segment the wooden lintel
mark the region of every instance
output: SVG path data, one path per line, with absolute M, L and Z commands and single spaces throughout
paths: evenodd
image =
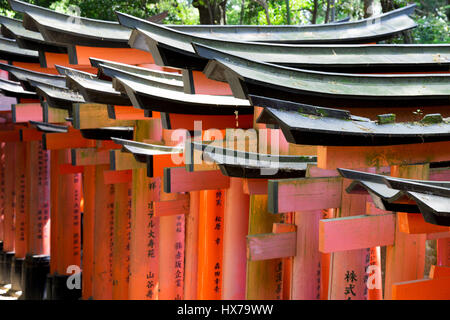
M 359 249 L 390 245 L 394 244 L 395 230 L 395 214 L 386 214 L 384 215 L 370 215 L 354 216 L 342 218 L 324 219 L 319 221 L 319 251 L 326 253 Z
M 96 165 L 109 164 L 109 151 L 107 150 L 99 151 L 94 148 L 86 148 L 82 149 L 72 149 L 71 157 L 72 159 L 72 165 L 77 166 Z
M 146 164 L 144 163 L 138 162 L 131 153 L 123 152 L 120 150 L 110 150 L 110 170 L 120 170 L 141 169 L 146 168 Z
M 273 223 L 273 227 L 272 232 L 275 233 L 280 233 L 295 232 L 297 231 L 297 227 L 295 224 L 279 223 Z
M 394 283 L 392 286 L 392 299 L 395 300 L 450 300 L 450 277 L 445 278 L 431 279 L 425 279 L 402 282 L 398 283 Z
M 296 179 L 274 180 L 269 180 L 268 185 L 268 211 L 272 213 L 283 213 L 297 211 L 307 211 L 334 208 L 339 208 L 341 204 L 342 178 L 338 177 L 328 177 L 324 178 L 306 178 Z
M 12 121 L 15 123 L 27 123 L 30 121 L 43 121 L 43 115 L 42 108 L 40 103 L 29 103 L 25 104 L 16 104 L 11 106 L 12 112 Z
M 135 125 L 135 121 L 131 120 L 119 120 L 109 119 L 107 105 L 103 104 L 73 104 L 73 127 L 76 129 L 88 129 L 106 127 L 118 127 L 123 126 L 128 127 L 132 127 Z
M 208 190 L 225 189 L 229 188 L 230 182 L 229 177 L 225 176 L 219 171 L 207 171 L 189 172 L 183 167 L 177 167 L 175 168 L 164 168 L 164 192 L 168 193 L 179 192 L 186 192 L 202 190 Z
M 83 138 L 79 130 L 70 130 L 66 133 L 48 133 L 43 135 L 43 141 L 44 149 L 49 150 L 69 149 L 76 148 L 92 148 L 96 146 L 96 140 L 87 139 Z
M 24 142 L 35 141 L 41 141 L 43 136 L 43 134 L 42 132 L 37 130 L 38 129 L 31 128 L 27 128 L 25 129 L 21 129 L 20 132 L 20 140 Z
M 46 103 L 42 103 L 42 116 L 43 122 L 52 123 L 64 123 L 68 121 L 66 120 L 69 116 L 69 112 L 67 109 L 63 109 L 51 107 Z
M 286 232 L 284 233 L 274 233 L 250 235 L 247 236 L 247 260 L 252 261 L 267 260 L 271 259 L 292 257 L 296 255 L 296 244 L 297 232 Z
M 318 146 L 318 167 L 324 169 L 328 169 L 332 170 L 338 168 L 352 169 L 401 165 L 424 163 L 447 161 L 450 159 L 450 141 L 445 142 L 438 142 L 406 145 L 384 146 L 345 147 L 332 147 Z
M 248 195 L 255 194 L 267 194 L 268 192 L 268 180 L 266 179 L 243 179 L 243 190 L 245 194 L 250 194 Z
M 74 166 L 70 164 L 59 164 L 59 168 L 58 173 L 62 175 L 65 174 L 70 174 L 83 173 L 84 171 L 84 167 L 82 166 Z
M 450 232 L 450 227 L 436 225 L 425 222 L 424 218 L 423 218 L 422 214 L 415 214 L 398 212 L 400 213 L 397 213 L 398 217 L 399 225 L 399 230 L 406 233 L 411 234 L 435 233 Z
M 183 214 L 186 215 L 189 213 L 189 195 L 187 194 L 176 200 L 167 201 L 163 201 L 151 202 L 154 204 L 154 208 L 155 216 L 159 217 L 164 216 L 171 216 Z
M 429 240 L 434 240 L 441 239 L 450 238 L 450 231 L 446 232 L 432 233 L 426 234 L 426 239 Z
M 122 170 L 118 171 L 106 170 L 102 173 L 104 173 L 104 183 L 107 184 L 113 184 L 130 183 L 132 180 L 132 170 Z
M 145 112 L 144 110 L 135 108 L 131 106 L 119 106 L 109 105 L 107 106 L 108 110 L 108 115 L 110 119 L 119 120 L 147 120 L 151 118 L 145 116 Z
M 20 140 L 20 134 L 19 130 L 9 130 L 7 131 L 0 131 L 0 142 L 19 142 Z
M 430 269 L 429 277 L 432 279 L 449 278 L 450 276 L 450 266 L 440 266 L 432 265 Z

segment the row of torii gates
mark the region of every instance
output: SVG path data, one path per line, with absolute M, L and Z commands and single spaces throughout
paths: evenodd
M 21 295 L 22 299 L 230 299 L 266 300 L 331 299 L 450 299 L 450 227 L 426 222 L 421 214 L 386 211 L 377 208 L 370 195 L 345 192 L 353 181 L 342 177 L 336 168 L 344 168 L 408 179 L 449 181 L 450 141 L 374 146 L 305 145 L 288 142 L 279 127 L 256 122 L 264 107 L 241 104 L 252 109 L 249 113 L 192 113 L 163 112 L 153 106 L 134 108 L 145 100 L 133 89 L 131 75 L 108 76 L 112 69 L 127 69 L 135 76 L 145 68 L 178 87 L 173 98 L 206 95 L 231 95 L 233 84 L 206 78 L 208 74 L 194 69 L 184 71 L 158 61 L 147 51 L 110 44 L 100 30 L 87 37 L 82 26 L 68 34 L 67 16 L 17 1 L 10 0 L 11 8 L 25 14 L 23 22 L 2 17 L 0 57 L 3 61 L 2 82 L 0 197 L 1 204 L 0 237 L 3 246 L 0 258 L 0 281 L 9 295 Z M 256 144 L 259 154 L 278 148 L 281 155 L 309 158 L 300 175 L 295 169 L 280 169 L 283 177 L 250 174 L 252 167 L 246 165 L 228 166 L 221 161 L 204 162 L 206 141 L 214 148 L 226 148 L 225 139 L 233 136 L 235 128 L 255 130 L 249 141 L 239 144 L 247 155 Z M 90 73 L 92 78 L 109 84 L 107 88 L 84 92 L 69 84 L 82 77 L 80 73 Z M 425 274 L 426 241 L 437 241 L 436 258 Z M 430 72 L 448 73 L 449 55 L 426 66 Z M 358 115 L 371 117 L 392 111 L 361 107 Z M 422 108 L 448 116 L 450 112 L 447 92 L 447 104 Z M 130 105 L 115 105 L 111 99 L 114 89 L 120 91 L 115 101 L 130 100 Z M 193 111 L 200 103 L 185 99 L 184 104 Z M 379 36 L 364 38 L 358 43 L 379 42 Z M 60 24 L 50 29 L 45 19 L 57 19 Z M 397 108 L 398 117 L 406 121 L 410 110 L 404 112 Z M 398 204 L 412 204 L 412 199 L 400 198 Z M 323 100 L 318 96 L 314 105 L 320 106 Z M 265 169 L 260 160 L 255 171 Z M 196 121 L 201 121 L 202 131 L 198 131 Z

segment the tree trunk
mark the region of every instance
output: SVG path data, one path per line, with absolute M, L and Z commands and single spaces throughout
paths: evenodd
M 290 4 L 289 0 L 285 0 L 286 5 L 287 19 L 287 24 L 290 25 L 291 23 L 290 5 Z
M 332 0 L 327 0 L 326 12 L 325 17 L 325 23 L 329 23 L 330 13 L 330 1 Z
M 395 9 L 394 4 L 392 0 L 380 0 L 381 4 L 383 13 L 386 13 Z
M 267 24 L 270 25 L 271 25 L 270 17 L 268 8 L 268 4 L 266 0 L 253 0 L 256 2 L 261 5 L 264 9 L 266 17 Z
M 240 25 L 243 25 L 245 8 L 245 0 L 242 0 L 241 4 L 240 19 Z
M 364 18 L 368 18 L 372 16 L 373 16 L 374 12 L 373 4 L 373 0 L 364 0 Z
M 317 23 L 318 7 L 318 0 L 314 0 L 314 5 L 312 14 L 312 18 L 311 22 L 312 24 L 316 24 Z
M 192 3 L 193 7 L 197 8 L 199 12 L 199 16 L 200 24 L 226 24 L 226 6 L 227 0 L 221 1 L 219 4 L 216 0 L 212 1 L 206 0 L 201 1 L 195 0 Z

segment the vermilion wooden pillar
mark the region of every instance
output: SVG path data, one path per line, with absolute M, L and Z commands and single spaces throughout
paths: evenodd
M 129 275 L 130 245 L 131 229 L 130 225 L 131 209 L 131 182 L 115 183 L 114 186 L 115 190 L 114 217 L 114 229 L 113 272 L 112 276 L 113 280 L 113 294 L 112 298 L 115 300 L 127 300 L 129 297 Z
M 27 223 L 28 237 L 27 246 L 28 248 L 27 253 L 33 255 L 50 255 L 50 156 L 49 151 L 45 151 L 42 146 L 42 141 L 28 141 L 27 166 L 27 175 L 28 180 L 27 187 L 28 205 L 29 214 Z
M 197 289 L 198 267 L 198 236 L 199 238 L 198 228 L 200 191 L 192 191 L 190 194 L 190 202 L 189 213 L 185 218 L 185 264 L 184 287 L 184 300 L 197 300 Z
M 50 153 L 43 149 L 43 145 L 41 140 L 26 141 L 27 148 L 26 169 L 26 205 L 27 209 L 25 234 L 27 234 L 27 247 L 25 260 L 22 270 L 23 290 L 25 299 L 43 299 L 47 275 L 49 271 L 50 237 Z
M 397 219 L 394 245 L 386 247 L 386 267 L 385 288 L 384 299 L 388 300 L 392 299 L 392 286 L 394 283 L 413 280 L 422 279 L 424 275 L 425 259 L 425 250 L 426 234 L 409 234 L 399 231 L 399 216 L 397 213 Z M 402 178 L 424 180 L 428 180 L 429 172 L 429 165 L 419 165 L 399 166 L 397 165 L 391 166 L 391 176 Z
M 27 240 L 28 236 L 26 232 L 27 228 L 27 212 L 28 208 L 27 203 L 27 197 L 26 160 L 28 156 L 27 147 L 25 142 L 18 142 L 16 145 L 15 178 L 15 193 L 16 197 L 15 208 L 15 253 L 16 259 L 25 259 L 28 241 Z
M 160 228 L 159 217 L 156 217 L 153 203 L 150 195 L 156 186 L 146 177 L 146 169 L 133 169 L 132 194 L 133 192 L 131 223 L 130 256 L 130 270 L 129 293 L 129 298 L 133 300 L 157 300 L 159 296 L 159 232 Z
M 95 206 L 95 195 L 96 189 L 95 185 L 96 177 L 96 166 L 92 165 L 84 166 L 83 181 L 83 197 L 84 201 L 83 208 L 84 206 L 83 219 L 83 232 L 82 249 L 83 253 L 82 266 L 82 299 L 87 300 L 93 298 L 93 293 L 94 255 L 94 228 Z
M 5 145 L 7 145 L 3 142 L 0 142 L 0 241 L 3 246 L 4 236 L 4 218 L 5 198 Z
M 246 236 L 248 232 L 249 195 L 244 194 L 242 179 L 236 178 L 230 178 L 230 188 L 226 190 L 225 197 L 223 243 L 223 286 L 222 299 L 227 300 L 245 300 L 246 267 Z
M 222 284 L 223 260 L 223 242 L 224 194 L 224 190 L 205 190 L 200 192 L 199 229 L 199 252 L 197 298 L 200 300 L 217 300 L 221 298 L 223 283 Z
M 52 150 L 52 183 L 51 187 L 52 195 L 52 199 L 51 222 L 52 227 L 51 234 L 52 243 L 51 252 L 51 270 L 50 274 L 54 276 L 52 290 L 52 299 L 56 300 L 63 299 L 76 299 L 80 297 L 80 290 L 75 288 L 71 289 L 67 288 L 67 279 L 78 267 L 81 268 L 81 210 L 80 205 L 82 193 L 81 184 L 81 173 L 70 173 L 60 172 L 61 165 L 67 165 L 71 161 L 70 149 Z
M 109 169 L 109 165 L 97 165 L 95 177 L 95 205 L 94 228 L 94 251 L 93 298 L 96 300 L 108 300 L 112 299 L 112 277 L 113 255 L 114 212 L 114 186 L 104 184 L 104 171 Z
M 157 185 L 155 180 L 147 178 L 147 169 L 141 168 L 132 170 L 132 208 L 131 219 L 130 260 L 129 299 L 136 300 L 157 300 L 159 297 L 160 286 L 159 281 L 159 242 L 160 224 L 159 217 L 155 216 L 155 210 L 153 201 L 157 199 L 157 195 L 160 189 Z M 134 134 L 134 140 L 143 142 L 148 139 L 155 141 L 160 141 L 162 137 L 161 128 L 152 121 L 140 120 L 136 122 Z
M 16 160 L 16 145 L 20 143 L 12 142 L 7 142 L 5 148 L 5 196 L 4 219 L 4 224 L 3 251 L 6 252 L 14 252 L 15 248 L 15 226 L 16 192 L 15 186 L 16 178 L 16 171 L 15 167 L 22 162 Z
M 2 283 L 12 283 L 12 289 L 16 290 L 20 290 L 20 277 L 19 282 L 14 285 L 14 274 L 10 273 L 11 265 L 9 262 L 10 257 L 14 261 L 13 257 L 15 250 L 15 222 L 16 192 L 15 188 L 16 180 L 16 146 L 19 142 L 7 142 L 5 148 L 5 197 L 4 218 L 3 225 L 4 231 L 3 244 L 2 261 L 1 277 Z M 21 274 L 21 269 L 19 269 L 19 277 Z

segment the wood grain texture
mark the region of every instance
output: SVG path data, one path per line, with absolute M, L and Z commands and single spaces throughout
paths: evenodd
M 250 261 L 255 261 L 275 259 L 295 256 L 296 252 L 296 243 L 297 237 L 295 232 L 290 232 L 288 233 L 273 233 L 252 235 L 247 236 L 247 259 Z
M 272 213 L 280 213 L 296 211 L 307 211 L 340 207 L 341 201 L 342 179 L 339 177 L 315 178 L 295 179 L 275 180 L 269 180 L 268 185 L 268 210 Z
M 386 214 L 373 216 L 366 215 L 354 216 L 346 218 L 328 219 L 321 220 L 319 224 L 319 250 L 324 253 L 368 248 L 378 246 L 392 245 L 394 243 L 395 227 L 395 214 Z

